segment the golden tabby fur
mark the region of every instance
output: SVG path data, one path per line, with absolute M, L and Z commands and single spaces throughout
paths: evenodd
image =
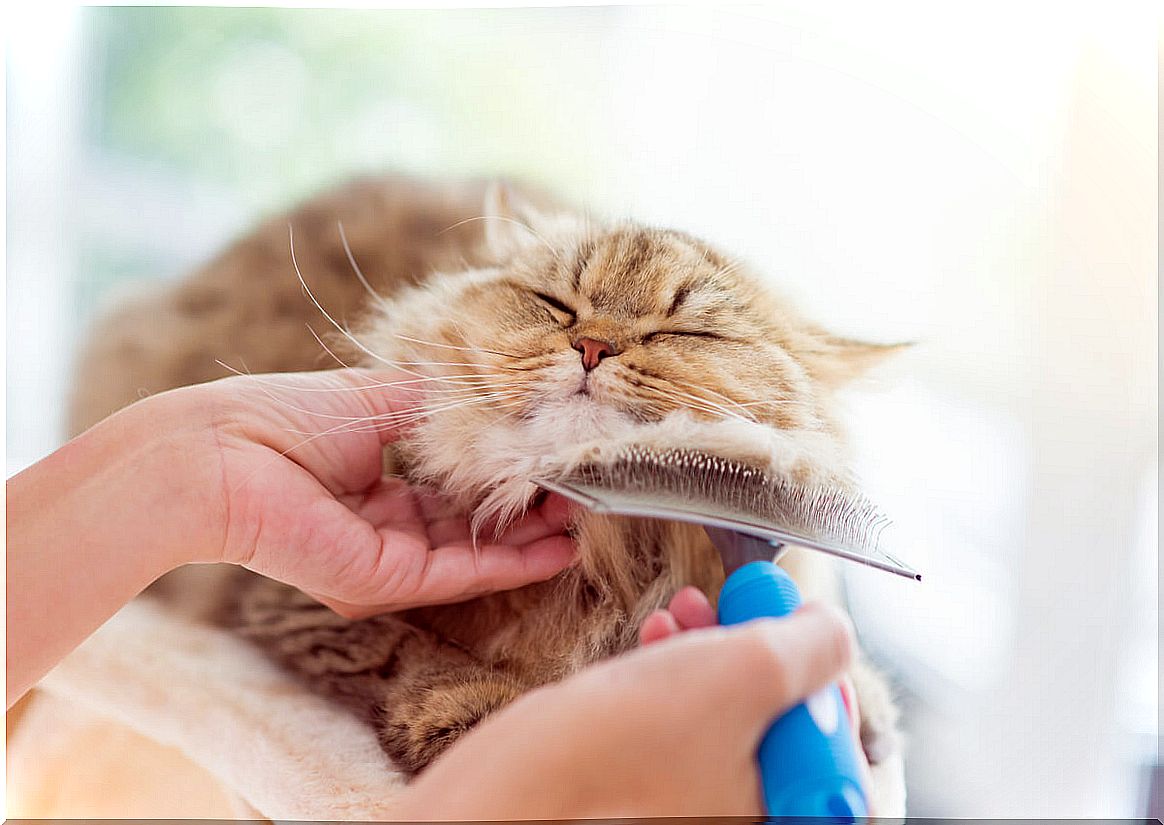
M 434 379 L 430 414 L 400 442 L 388 464 L 418 483 L 435 486 L 482 519 L 520 514 L 537 492 L 529 480 L 536 471 L 632 440 L 686 446 L 698 443 L 807 479 L 847 484 L 842 443 L 830 413 L 835 390 L 880 358 L 888 348 L 837 339 L 803 318 L 749 272 L 705 243 L 680 232 L 589 222 L 543 198 L 472 184 L 437 186 L 396 178 L 352 183 L 267 223 L 180 283 L 122 308 L 99 327 L 80 363 L 73 415 L 76 430 L 147 393 L 224 376 L 216 358 L 257 372 L 317 369 L 336 365 L 304 325 L 329 325 L 299 284 L 289 255 L 288 223 L 294 228 L 296 262 L 312 294 L 335 320 L 355 323 L 351 339 L 332 329 L 328 344 L 340 358 L 373 366 L 387 361 Z M 721 565 L 702 530 L 688 525 L 583 515 L 576 522 L 580 562 L 551 581 L 466 602 L 357 621 L 342 618 L 288 587 L 238 570 L 173 579 L 158 590 L 179 603 L 210 595 L 209 613 L 253 641 L 322 692 L 347 703 L 375 725 L 385 749 L 404 771 L 417 772 L 478 720 L 525 691 L 634 645 L 641 620 L 687 583 L 714 595 L 723 577 Z M 875 763 L 895 750 L 895 713 L 883 683 L 862 665 L 854 675 L 864 713 L 862 740 Z M 811 570 L 819 561 L 795 557 L 789 563 L 808 590 L 829 597 L 829 578 Z M 603 342 L 604 359 L 589 371 L 582 365 L 583 338 Z M 367 276 L 374 298 L 356 276 L 353 263 Z M 351 246 L 354 263 L 341 242 L 340 222 Z

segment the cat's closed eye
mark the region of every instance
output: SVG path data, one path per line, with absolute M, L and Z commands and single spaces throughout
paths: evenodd
M 576 315 L 576 311 L 561 301 L 549 295 L 539 292 L 534 291 L 533 295 L 540 301 L 556 312 L 554 315 L 555 319 L 567 326 L 574 322 Z M 566 316 L 565 319 L 558 316 Z
M 726 337 L 715 332 L 706 330 L 660 330 L 646 334 L 641 340 L 646 343 L 668 337 L 677 337 L 700 338 L 715 340 L 728 340 Z

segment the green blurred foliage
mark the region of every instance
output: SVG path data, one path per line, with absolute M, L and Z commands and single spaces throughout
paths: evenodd
M 582 179 L 591 164 L 587 126 L 569 113 L 597 94 L 602 81 L 595 53 L 607 14 L 604 9 L 399 11 L 252 8 L 112 7 L 85 9 L 87 65 L 91 67 L 86 118 L 90 141 L 103 152 L 235 192 L 244 206 L 265 212 L 343 175 L 389 167 L 433 174 L 507 173 L 569 185 Z

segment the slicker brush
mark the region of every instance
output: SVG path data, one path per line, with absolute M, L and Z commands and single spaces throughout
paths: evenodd
M 561 493 L 596 512 L 682 521 L 731 530 L 781 544 L 806 547 L 920 581 L 920 574 L 879 548 L 879 536 L 890 520 L 865 496 L 843 489 L 818 485 L 803 485 L 740 461 L 689 448 L 660 449 L 630 444 L 608 458 L 580 463 L 564 473 L 535 480 L 540 487 Z M 725 558 L 725 568 L 733 561 Z

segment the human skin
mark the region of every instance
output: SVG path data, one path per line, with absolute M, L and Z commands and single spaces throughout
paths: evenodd
M 384 371 L 339 370 L 328 372 L 232 378 L 164 393 L 134 404 L 103 421 L 7 482 L 7 703 L 9 707 L 50 668 L 123 605 L 161 575 L 187 563 L 232 562 L 298 587 L 349 618 L 462 599 L 547 579 L 570 563 L 575 547 L 564 531 L 569 509 L 563 499 L 551 498 L 496 538 L 473 547 L 466 519 L 444 517 L 437 501 L 417 494 L 398 479 L 381 478 L 381 447 L 398 435 L 418 396 Z M 343 426 L 315 439 L 302 434 L 334 429 L 331 416 L 375 417 L 384 427 L 357 432 Z

